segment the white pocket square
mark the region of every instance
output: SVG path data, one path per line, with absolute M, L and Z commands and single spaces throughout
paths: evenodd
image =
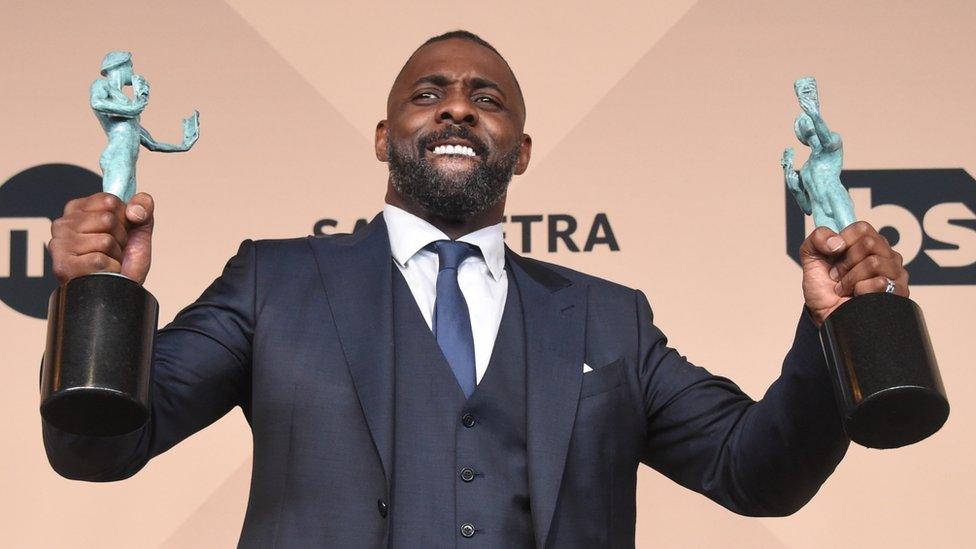
M 591 367 L 584 362 L 582 367 L 582 371 L 584 374 L 593 370 Z

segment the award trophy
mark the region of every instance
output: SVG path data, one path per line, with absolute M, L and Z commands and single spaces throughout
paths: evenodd
M 74 278 L 55 290 L 49 299 L 48 332 L 41 378 L 41 414 L 50 425 L 70 433 L 97 436 L 118 435 L 133 431 L 145 424 L 149 417 L 149 392 L 152 355 L 158 315 L 158 302 L 142 285 L 120 274 L 104 272 Z M 130 52 L 114 51 L 106 54 L 101 67 L 101 76 L 91 87 L 91 106 L 109 140 L 100 158 L 104 190 L 128 203 L 136 189 L 135 167 L 140 145 L 157 152 L 186 152 L 193 146 L 199 135 L 199 112 L 183 120 L 183 143 L 179 145 L 157 142 L 140 124 L 140 115 L 148 104 L 149 86 L 146 80 L 133 72 Z M 132 86 L 132 99 L 122 91 L 125 86 Z
M 890 281 L 885 292 L 854 296 L 832 312 L 821 326 L 820 335 L 846 432 L 853 441 L 870 448 L 894 448 L 918 442 L 939 430 L 948 417 L 949 405 L 921 310 L 914 301 L 893 293 L 894 285 Z M 805 214 L 812 215 L 817 226 L 825 226 L 838 233 L 856 220 L 851 199 L 840 180 L 843 158 L 842 143 L 839 135 L 830 131 L 821 116 L 817 84 L 813 78 L 803 78 L 795 82 L 795 93 L 804 112 L 797 117 L 794 128 L 798 140 L 811 149 L 810 156 L 798 172 L 793 169 L 793 149 L 784 150 L 781 162 L 787 187 Z

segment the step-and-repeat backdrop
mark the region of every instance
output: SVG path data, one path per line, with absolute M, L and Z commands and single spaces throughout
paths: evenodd
M 483 4 L 432 2 L 267 2 L 252 0 L 173 2 L 0 2 L 0 333 L 4 392 L 0 402 L 0 545 L 12 547 L 223 547 L 235 544 L 243 517 L 250 473 L 251 435 L 239 409 L 161 456 L 128 481 L 100 484 L 68 481 L 49 469 L 41 442 L 37 385 L 48 295 L 55 285 L 46 251 L 50 224 L 68 198 L 99 190 L 98 158 L 106 140 L 88 105 L 88 91 L 106 51 L 126 48 L 154 89 L 142 122 L 159 140 L 180 141 L 180 119 L 196 108 L 201 112 L 201 138 L 190 154 L 141 154 L 138 185 L 158 200 L 153 267 L 146 285 L 160 300 L 163 323 L 206 288 L 242 239 L 351 231 L 382 208 L 387 167 L 374 159 L 372 136 L 393 77 L 413 49 L 429 36 L 462 27 L 480 34 L 507 56 L 525 91 L 534 155 L 527 174 L 512 180 L 505 227 L 508 244 L 518 251 L 640 288 L 648 294 L 659 326 L 690 360 L 735 380 L 757 398 L 777 375 L 803 303 L 795 247 L 808 231 L 785 189 L 778 159 L 785 145 L 800 147 L 793 134 L 795 78 L 811 74 L 820 81 L 824 118 L 845 139 L 846 175 L 860 217 L 875 223 L 905 257 L 913 279 L 912 297 L 922 306 L 953 408 L 945 429 L 921 444 L 887 452 L 854 447 L 811 504 L 787 519 L 740 518 L 642 466 L 639 479 L 637 542 L 641 547 L 957 547 L 971 537 L 976 387 L 974 320 L 976 313 L 976 34 L 976 7 L 969 1 L 922 2 L 765 1 L 507 2 Z

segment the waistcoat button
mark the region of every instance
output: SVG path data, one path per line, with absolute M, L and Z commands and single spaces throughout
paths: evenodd
M 461 470 L 460 475 L 461 479 L 466 482 L 471 482 L 475 477 L 475 473 L 470 467 L 466 467 Z
M 461 417 L 462 423 L 465 427 L 470 428 L 475 425 L 475 419 L 473 415 L 469 413 L 466 413 Z
M 475 529 L 472 523 L 465 523 L 461 525 L 460 530 L 461 535 L 466 538 L 472 538 L 475 534 Z
M 379 514 L 384 518 L 386 518 L 388 514 L 388 504 L 382 499 L 378 499 L 377 503 Z

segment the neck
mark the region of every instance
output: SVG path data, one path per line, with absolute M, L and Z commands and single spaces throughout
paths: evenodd
M 487 210 L 463 220 L 446 219 L 431 213 L 414 200 L 399 193 L 389 184 L 385 199 L 386 203 L 402 209 L 428 222 L 446 234 L 450 239 L 455 239 L 485 227 L 491 226 L 501 222 L 503 216 L 505 201 L 504 195 L 497 203 Z

